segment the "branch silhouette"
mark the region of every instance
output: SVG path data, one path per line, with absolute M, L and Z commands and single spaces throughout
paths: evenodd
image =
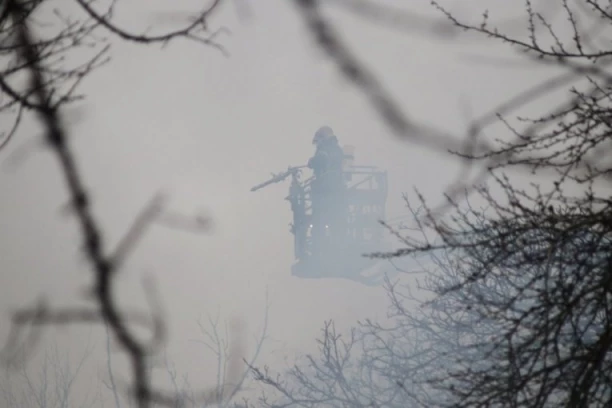
M 5 0 L 0 23 L 9 25 L 12 42 L 10 50 L 19 62 L 18 69 L 29 74 L 28 90 L 23 95 L 12 88 L 5 79 L 9 72 L 5 71 L 0 76 L 0 86 L 21 109 L 30 109 L 37 115 L 45 130 L 44 139 L 56 158 L 70 196 L 70 212 L 75 216 L 81 233 L 85 255 L 93 273 L 92 297 L 96 307 L 89 309 L 72 308 L 63 310 L 51 310 L 43 303 L 33 310 L 21 310 L 14 314 L 13 325 L 4 353 L 10 353 L 19 337 L 18 328 L 26 324 L 35 325 L 89 323 L 102 321 L 129 359 L 132 375 L 131 390 L 139 407 L 148 407 L 155 401 L 168 403 L 172 399 L 152 389 L 147 363 L 147 358 L 162 341 L 165 333 L 163 322 L 155 308 L 157 304 L 149 286 L 147 291 L 148 299 L 154 309 L 148 319 L 141 314 L 133 315 L 120 310 L 116 302 L 114 277 L 121 262 L 150 219 L 149 212 L 139 218 L 115 253 L 111 253 L 106 249 L 100 224 L 92 210 L 90 197 L 73 152 L 70 148 L 67 132 L 60 109 L 67 102 L 78 83 L 105 52 L 105 48 L 80 71 L 74 71 L 79 78 L 66 93 L 54 102 L 53 78 L 49 79 L 49 71 L 43 66 L 44 48 L 34 36 L 29 16 L 38 3 L 18 0 Z M 158 36 L 138 36 L 129 34 L 113 25 L 109 20 L 112 8 L 104 15 L 94 11 L 90 2 L 76 1 L 96 22 L 122 38 L 143 43 L 166 43 L 177 38 L 185 38 L 211 45 L 206 39 L 197 35 L 206 18 L 219 3 L 218 1 L 204 10 L 197 22 L 184 29 Z M 153 332 L 153 340 L 150 344 L 139 340 L 130 328 L 130 322 L 144 322 L 149 324 Z M 196 223 L 201 227 L 200 219 Z M 5 140 L 1 146 L 7 145 Z

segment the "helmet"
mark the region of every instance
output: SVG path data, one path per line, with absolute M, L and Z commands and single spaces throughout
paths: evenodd
M 317 144 L 333 136 L 333 130 L 328 126 L 324 126 L 320 128 L 319 128 L 316 132 L 313 139 L 313 144 Z

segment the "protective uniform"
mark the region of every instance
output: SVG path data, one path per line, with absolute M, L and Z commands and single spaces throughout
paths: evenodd
M 313 143 L 316 147 L 315 155 L 309 160 L 308 165 L 313 171 L 316 178 L 325 174 L 332 177 L 336 177 L 341 176 L 344 153 L 341 147 L 339 146 L 337 137 L 333 134 L 333 130 L 329 126 L 324 126 L 317 131 L 313 139 Z
M 313 240 L 322 241 L 323 237 L 331 236 L 340 237 L 345 231 L 347 212 L 345 189 L 342 168 L 344 157 L 344 153 L 330 127 L 324 126 L 316 132 L 312 143 L 316 145 L 315 155 L 309 160 L 308 165 L 313 171 L 314 177 L 311 185 L 312 203 L 312 232 Z

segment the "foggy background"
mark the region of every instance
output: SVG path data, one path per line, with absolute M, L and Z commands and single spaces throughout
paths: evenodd
M 237 317 L 246 322 L 247 352 L 251 352 L 263 324 L 267 291 L 269 299 L 268 338 L 258 362 L 280 370 L 298 354 L 316 350 L 315 338 L 325 320 L 334 318 L 339 328 L 347 328 L 366 317 L 384 318 L 388 300 L 383 290 L 340 279 L 305 280 L 292 277 L 293 241 L 289 228 L 291 213 L 286 197 L 289 180 L 252 193 L 248 189 L 292 165 L 303 165 L 313 153 L 312 136 L 321 125 L 332 126 L 341 143 L 355 146 L 355 164 L 376 165 L 389 171 L 388 217 L 406 214 L 401 194 L 418 188 L 431 203 L 442 203 L 442 194 L 454 180 L 462 164 L 445 154 L 426 149 L 394 137 L 360 92 L 347 82 L 313 42 L 293 4 L 280 0 L 248 2 L 250 13 L 242 17 L 234 2 L 224 3 L 210 21 L 212 27 L 226 27 L 230 32 L 216 38 L 228 51 L 228 57 L 212 48 L 181 41 L 164 48 L 115 42 L 111 62 L 88 77 L 80 87 L 88 99 L 67 113 L 71 140 L 109 247 L 113 247 L 139 212 L 159 190 L 169 193 L 168 209 L 190 215 L 200 212 L 213 218 L 213 230 L 198 234 L 153 225 L 122 269 L 118 289 L 121 306 L 146 307 L 142 284 L 143 276 L 152 276 L 160 293 L 169 333 L 168 355 L 180 372 L 189 373 L 194 389 L 203 388 L 215 378 L 214 358 L 203 346 L 189 340 L 201 338 L 197 318 L 219 313 L 221 321 Z M 426 32 L 404 32 L 364 20 L 336 6 L 324 9 L 353 51 L 373 70 L 409 116 L 459 136 L 468 121 L 546 77 L 551 71 L 506 62 L 521 59 L 495 43 L 460 36 L 452 39 L 434 39 Z M 44 296 L 56 307 L 81 302 L 92 276 L 78 248 L 79 232 L 64 209 L 67 197 L 54 159 L 40 143 L 40 126 L 34 121 L 24 124 L 13 143 L 0 154 L 0 312 L 0 336 L 7 337 L 11 311 Z M 105 375 L 105 340 L 103 328 L 86 326 L 46 329 L 43 345 L 55 341 L 77 358 L 89 337 L 96 347 L 80 392 Z M 198 1 L 165 2 L 157 0 L 141 5 L 121 1 L 116 21 L 134 31 L 156 23 L 168 29 L 176 17 L 197 8 Z M 483 0 L 468 2 L 442 2 L 461 15 L 478 17 L 486 5 L 502 18 L 520 15 L 524 4 Z M 405 8 L 424 15 L 439 16 L 427 1 L 411 1 Z M 118 372 L 126 379 L 121 353 L 114 354 Z

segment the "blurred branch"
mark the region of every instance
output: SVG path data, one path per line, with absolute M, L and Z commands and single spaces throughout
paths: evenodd
M 411 34 L 424 34 L 434 38 L 450 39 L 456 37 L 460 31 L 456 27 L 444 20 L 421 15 L 414 12 L 408 11 L 404 8 L 380 4 L 376 1 L 362 0 L 323 0 L 324 5 L 328 5 L 338 6 L 361 18 L 365 21 L 379 24 L 391 28 L 407 32 Z
M 119 243 L 114 251 L 113 260 L 116 267 L 120 267 L 141 238 L 142 238 L 146 230 L 150 225 L 162 209 L 164 197 L 160 194 L 156 194 L 137 216 L 133 223 Z
M 363 92 L 386 125 L 400 138 L 431 148 L 446 150 L 451 149 L 461 150 L 461 141 L 442 131 L 419 124 L 409 119 L 389 93 L 372 73 L 367 69 L 365 64 L 354 55 L 342 40 L 332 24 L 327 21 L 321 10 L 320 0 L 294 0 L 300 14 L 303 18 L 313 38 L 321 48 L 339 68 L 343 76 Z
M 81 373 L 85 363 L 92 355 L 93 347 L 90 343 L 89 337 L 84 345 L 84 349 L 75 365 L 71 363 L 69 353 L 61 353 L 57 344 L 47 348 L 42 356 L 42 360 L 33 370 L 29 369 L 23 364 L 19 364 L 19 369 L 15 378 L 7 366 L 4 371 L 5 378 L 0 381 L 0 392 L 4 401 L 2 407 L 9 408 L 34 407 L 39 408 L 65 408 L 77 404 L 75 400 L 76 382 L 82 377 Z M 91 398 L 87 393 L 79 393 L 78 407 L 92 407 L 96 401 L 96 397 Z M 23 353 L 19 358 L 24 358 Z
M 248 361 L 245 355 L 246 350 L 243 329 L 244 323 L 238 320 L 231 321 L 229 334 L 230 340 L 229 347 L 226 339 L 220 338 L 218 326 L 218 317 L 214 320 L 209 317 L 210 329 L 205 328 L 202 323 L 198 321 L 201 331 L 207 340 L 196 340 L 196 342 L 203 344 L 209 348 L 217 358 L 217 385 L 202 395 L 202 401 L 208 404 L 216 404 L 221 407 L 229 407 L 231 403 L 243 388 L 252 366 L 257 360 L 261 352 L 264 343 L 267 338 L 269 307 L 268 294 L 266 290 L 266 302 L 263 327 L 255 345 L 255 349 Z
M 110 382 L 107 386 L 112 392 L 115 404 L 115 408 L 122 408 L 121 401 L 119 396 L 112 366 L 111 347 L 111 339 L 109 329 L 107 324 L 105 324 L 106 343 L 107 365 L 106 367 Z
M 222 0 L 216 0 L 210 5 L 206 7 L 201 11 L 197 13 L 197 18 L 187 26 L 181 29 L 158 35 L 133 34 L 121 28 L 110 22 L 110 11 L 104 15 L 97 12 L 90 6 L 91 2 L 87 2 L 84 0 L 75 0 L 84 10 L 86 13 L 101 25 L 114 34 L 125 40 L 140 43 L 167 43 L 177 38 L 185 38 L 196 41 L 219 48 L 218 44 L 211 42 L 209 38 L 199 36 L 198 31 L 202 30 L 207 31 L 207 21 L 209 17 L 217 8 Z
M 21 0 L 5 0 L 6 16 L 19 23 L 15 25 L 16 56 L 24 63 L 29 75 L 29 86 L 33 102 L 27 101 L 17 94 L 13 96 L 23 105 L 35 111 L 46 130 L 45 140 L 57 158 L 71 198 L 71 206 L 82 233 L 85 252 L 94 274 L 94 282 L 92 293 L 97 304 L 96 309 L 70 309 L 52 312 L 43 307 L 30 311 L 26 310 L 16 313 L 13 319 L 14 325 L 33 324 L 60 324 L 80 322 L 94 322 L 102 319 L 130 359 L 132 371 L 133 391 L 139 406 L 143 408 L 149 406 L 151 402 L 160 397 L 163 402 L 168 400 L 152 390 L 146 360 L 150 349 L 143 342 L 139 341 L 128 327 L 128 323 L 133 317 L 120 311 L 116 303 L 113 289 L 116 266 L 115 259 L 106 253 L 102 237 L 101 226 L 93 214 L 88 193 L 79 171 L 74 154 L 69 148 L 66 131 L 60 114 L 59 108 L 66 99 L 62 97 L 57 104 L 52 103 L 52 90 L 45 79 L 46 72 L 41 63 L 40 50 L 30 29 L 30 21 L 20 18 L 29 11 Z M 155 37 L 134 36 L 116 27 L 107 19 L 111 14 L 100 15 L 91 8 L 90 3 L 78 0 L 76 1 L 100 24 L 125 39 L 142 43 L 167 42 L 175 38 L 184 37 L 192 39 L 199 39 L 194 34 L 195 27 L 212 11 L 217 2 L 203 12 L 201 21 L 190 26 L 186 29 Z M 141 230 L 142 217 L 128 235 L 127 243 L 119 247 L 119 261 Z M 153 317 L 154 341 L 159 340 L 163 333 L 162 321 Z M 2 89 L 13 89 L 2 81 Z M 14 334 L 9 336 L 9 344 L 16 338 Z M 155 305 L 154 299 L 149 298 L 151 306 Z

